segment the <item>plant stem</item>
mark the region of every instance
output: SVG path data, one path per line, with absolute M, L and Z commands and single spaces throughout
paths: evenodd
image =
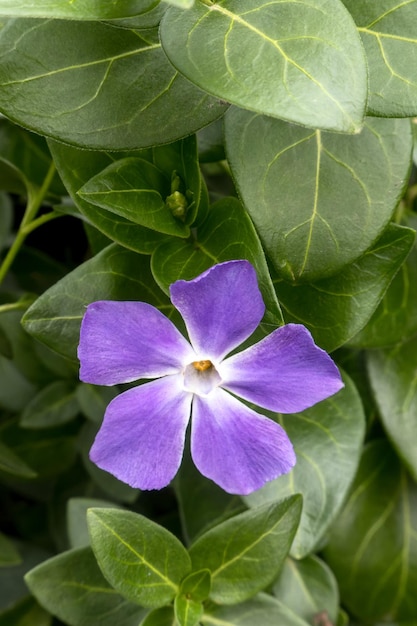
M 39 189 L 34 190 L 33 188 L 29 189 L 27 206 L 18 231 L 14 240 L 0 267 L 0 284 L 1 284 L 10 268 L 17 254 L 29 233 L 41 225 L 61 215 L 51 212 L 43 215 L 36 219 L 36 216 L 46 195 L 55 173 L 55 166 L 52 162 L 42 185 Z

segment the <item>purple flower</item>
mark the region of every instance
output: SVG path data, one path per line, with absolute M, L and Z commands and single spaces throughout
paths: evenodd
M 191 455 L 199 471 L 230 493 L 247 494 L 261 487 L 267 482 L 291 470 L 296 460 L 291 442 L 280 425 L 249 408 L 238 397 L 272 411 L 283 413 L 299 412 L 337 392 L 343 385 L 337 368 L 329 356 L 315 345 L 309 331 L 301 325 L 289 324 L 279 328 L 258 343 L 232 356 L 226 356 L 251 335 L 262 319 L 265 308 L 258 286 L 255 270 L 249 262 L 242 260 L 218 264 L 191 281 L 178 280 L 170 286 L 171 301 L 183 317 L 189 336 L 188 342 L 168 318 L 151 305 L 141 302 L 99 301 L 89 305 L 83 319 L 78 354 L 81 363 L 80 380 L 101 386 L 127 383 L 143 378 L 152 380 L 123 392 L 110 403 L 90 453 L 92 462 L 129 485 L 143 489 L 159 489 L 167 485 L 175 475 L 181 463 L 186 430 L 191 416 Z

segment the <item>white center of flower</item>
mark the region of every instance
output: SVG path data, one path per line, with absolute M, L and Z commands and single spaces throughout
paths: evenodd
M 187 365 L 184 370 L 184 389 L 193 393 L 205 396 L 221 383 L 221 378 L 212 362 L 209 360 L 198 360 Z

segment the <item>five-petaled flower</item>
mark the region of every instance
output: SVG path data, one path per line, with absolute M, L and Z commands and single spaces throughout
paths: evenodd
M 217 264 L 191 281 L 179 280 L 170 286 L 171 301 L 183 317 L 189 336 L 188 342 L 170 320 L 154 307 L 144 302 L 98 301 L 89 305 L 83 319 L 78 353 L 81 365 L 80 378 L 85 382 L 100 385 L 127 383 L 141 379 L 155 379 L 124 391 L 110 403 L 90 453 L 93 462 L 129 485 L 143 489 L 160 489 L 171 481 L 180 466 L 187 427 L 191 417 L 191 452 L 194 463 L 202 474 L 214 481 L 229 493 L 248 494 L 281 475 L 290 471 L 296 460 L 291 442 L 280 425 L 248 407 L 239 398 L 274 412 L 285 413 L 299 412 L 336 393 L 343 385 L 339 372 L 331 358 L 315 344 L 308 330 L 303 325 L 291 324 L 280 327 L 257 343 L 235 354 L 227 356 L 253 333 L 263 317 L 265 308 L 257 282 L 255 270 L 249 262 L 242 260 Z

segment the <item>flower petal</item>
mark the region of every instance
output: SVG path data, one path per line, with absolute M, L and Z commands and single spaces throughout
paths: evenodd
M 283 413 L 293 413 L 301 411 L 334 394 L 344 386 L 338 369 L 327 353 L 315 344 L 309 331 L 303 325 L 289 324 L 276 330 L 260 342 L 222 362 L 219 371 L 223 387 L 249 401 L 271 410 Z
M 164 316 L 158 309 L 146 303 L 138 302 L 98 301 L 89 305 L 82 321 L 78 351 L 80 362 L 80 379 L 85 382 L 100 385 L 110 385 L 134 381 L 140 378 L 151 378 L 169 374 L 177 373 L 184 363 L 194 359 L 195 355 L 190 345 L 169 319 Z
M 98 466 L 133 487 L 145 490 L 162 488 L 169 484 L 179 468 L 183 452 L 185 434 L 190 415 L 192 394 L 184 392 L 180 374 L 162 378 L 131 389 L 116 397 L 109 405 L 106 411 L 103 423 L 90 450 L 90 459 Z
M 256 273 L 252 265 L 244 260 L 221 263 L 214 266 L 191 281 L 178 280 L 170 286 L 171 301 L 180 312 L 186 324 L 191 343 L 201 358 L 219 360 L 252 334 L 263 317 L 265 308 L 258 285 Z
M 273 421 L 255 412 L 225 391 L 218 388 L 204 398 L 195 396 L 193 400 L 191 440 L 191 451 L 194 462 L 201 473 L 215 482 L 229 493 L 245 495 L 260 488 L 267 482 L 291 470 L 296 460 L 292 445 L 282 427 Z

